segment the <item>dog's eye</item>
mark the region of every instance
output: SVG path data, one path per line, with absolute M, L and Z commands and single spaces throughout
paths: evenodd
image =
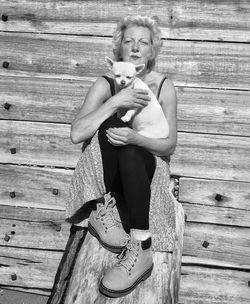
M 116 74 L 115 77 L 118 78 L 121 76 L 118 74 Z
M 127 79 L 132 79 L 132 77 L 130 76 L 126 76 Z

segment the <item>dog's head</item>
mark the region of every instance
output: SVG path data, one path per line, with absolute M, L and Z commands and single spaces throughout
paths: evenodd
M 114 61 L 108 57 L 104 57 L 109 67 L 110 71 L 111 71 L 116 82 L 119 88 L 123 88 L 127 87 L 131 84 L 132 84 L 137 74 L 138 74 L 144 69 L 145 65 L 146 64 L 134 65 L 134 64 L 130 62 L 126 62 L 118 61 L 119 62 Z

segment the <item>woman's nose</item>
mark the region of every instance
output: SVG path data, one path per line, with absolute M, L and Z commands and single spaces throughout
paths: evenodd
M 132 47 L 132 51 L 138 51 L 139 49 L 138 43 L 133 43 Z

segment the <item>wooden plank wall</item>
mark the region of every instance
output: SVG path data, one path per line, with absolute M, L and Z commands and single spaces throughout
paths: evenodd
M 67 189 L 72 173 L 81 152 L 81 145 L 72 145 L 69 138 L 70 124 L 83 101 L 87 90 L 96 77 L 106 71 L 104 55 L 112 56 L 111 37 L 117 20 L 124 15 L 144 14 L 155 17 L 159 23 L 163 34 L 164 44 L 156 70 L 166 73 L 173 81 L 176 87 L 178 99 L 178 145 L 171 163 L 171 174 L 179 180 L 179 199 L 183 204 L 187 217 L 184 239 L 184 251 L 182 263 L 182 274 L 179 303 L 222 303 L 226 304 L 249 303 L 250 293 L 250 174 L 250 137 L 250 4 L 248 0 L 221 0 L 217 1 L 183 0 L 156 1 L 140 0 L 109 1 L 17 0 L 0 0 L 0 204 L 1 209 L 0 270 L 0 287 L 48 296 L 52 287 L 54 276 L 69 234 L 69 226 L 64 223 L 64 214 Z

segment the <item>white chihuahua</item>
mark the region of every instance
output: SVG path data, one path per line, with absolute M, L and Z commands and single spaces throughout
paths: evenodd
M 119 89 L 126 88 L 133 85 L 134 89 L 142 89 L 147 90 L 149 95 L 151 99 L 148 104 L 148 105 L 141 109 L 132 109 L 128 110 L 124 115 L 120 113 L 121 117 L 120 118 L 125 122 L 129 122 L 133 129 L 137 131 L 138 133 L 147 137 L 154 138 L 164 138 L 168 137 L 169 133 L 169 126 L 167 120 L 161 107 L 159 102 L 154 94 L 146 84 L 140 79 L 136 75 L 140 73 L 144 68 L 146 64 L 135 65 L 129 62 L 116 62 L 109 58 L 110 57 L 105 57 L 106 62 L 107 62 L 112 73 L 116 83 Z

